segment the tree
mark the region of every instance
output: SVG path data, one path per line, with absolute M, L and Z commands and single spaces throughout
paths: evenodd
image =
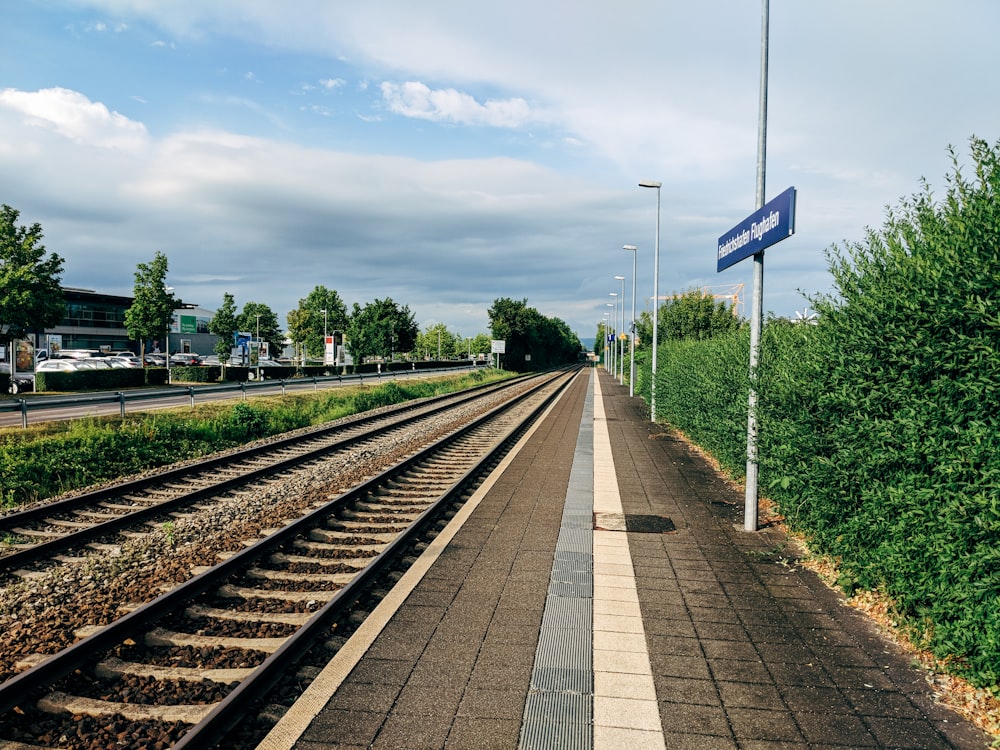
M 410 352 L 415 345 L 419 330 L 407 305 L 401 307 L 390 298 L 382 300 L 377 299 L 361 307 L 355 302 L 347 328 L 349 340 L 348 346 L 356 362 L 361 362 L 364 358 L 379 357 L 390 359 L 396 352 Z
M 723 301 L 716 301 L 710 294 L 694 289 L 674 297 L 663 304 L 658 312 L 659 340 L 681 339 L 688 340 L 704 340 L 736 330 L 741 325 L 741 321 L 735 314 L 733 306 Z
M 605 349 L 607 345 L 607 337 L 610 332 L 610 327 L 606 322 L 602 321 L 597 324 L 597 331 L 594 344 L 594 352 L 598 357 L 600 361 L 604 362 L 605 353 Z
M 488 355 L 491 353 L 492 343 L 491 337 L 485 333 L 480 333 L 472 338 L 467 351 L 471 351 L 471 356 L 475 358 L 480 354 Z
M 519 302 L 506 298 L 497 298 L 488 313 L 494 338 L 505 341 L 504 362 L 509 369 L 520 371 L 546 368 L 576 361 L 582 351 L 582 345 L 565 322 L 557 318 L 545 318 L 536 309 L 528 307 L 526 299 Z
M 456 335 L 448 330 L 445 324 L 439 323 L 429 327 L 417 337 L 414 353 L 417 357 L 426 357 L 432 359 L 447 359 L 466 354 L 465 342 Z
M 234 335 L 239 329 L 236 314 L 236 307 L 233 295 L 225 292 L 223 303 L 209 322 L 209 331 L 219 338 L 214 347 L 214 351 L 218 356 L 223 368 L 228 363 L 234 344 Z
M 266 304 L 254 302 L 247 302 L 237 319 L 237 330 L 252 333 L 255 338 L 267 343 L 269 357 L 276 357 L 283 349 L 284 336 L 279 326 L 277 315 Z
M 10 346 L 13 377 L 16 366 L 16 342 L 24 337 L 32 330 L 39 330 L 56 325 L 63 318 L 65 307 L 60 282 L 64 260 L 55 253 L 47 255 L 42 242 L 42 228 L 37 222 L 29 228 L 18 226 L 19 212 L 5 204 L 0 209 L 0 335 Z
M 171 324 L 178 302 L 166 285 L 165 281 L 168 268 L 168 259 L 162 252 L 156 252 L 153 260 L 148 264 L 141 263 L 137 265 L 133 295 L 133 303 L 125 314 L 125 324 L 129 337 L 139 341 L 141 358 L 145 364 L 145 347 L 147 340 L 158 340 L 164 337 Z M 169 352 L 165 346 L 166 356 Z
M 662 343 L 668 340 L 704 340 L 736 330 L 744 323 L 736 314 L 733 305 L 724 301 L 717 301 L 710 295 L 701 290 L 689 290 L 662 303 L 658 309 L 658 342 Z M 646 310 L 639 313 L 636 320 L 636 351 L 640 351 L 652 343 L 652 311 Z
M 348 324 L 347 307 L 337 292 L 320 285 L 315 287 L 305 298 L 299 300 L 299 306 L 294 310 L 289 312 L 287 318 L 291 341 L 297 346 L 304 346 L 306 354 L 313 358 L 323 358 L 325 350 L 324 334 L 344 333 Z

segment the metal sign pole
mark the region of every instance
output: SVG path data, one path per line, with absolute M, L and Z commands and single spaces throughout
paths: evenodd
M 747 450 L 744 531 L 756 531 L 758 527 L 759 492 L 758 487 L 758 451 L 756 410 L 757 402 L 756 381 L 762 323 L 763 272 L 764 250 L 754 253 L 754 262 L 749 365 L 750 384 L 748 402 Z M 768 78 L 768 46 L 769 0 L 762 0 L 762 27 L 760 89 L 756 194 L 755 207 L 758 211 L 764 204 L 766 165 L 767 86 Z

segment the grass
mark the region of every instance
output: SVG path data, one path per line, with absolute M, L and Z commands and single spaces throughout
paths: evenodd
M 63 422 L 49 422 L 24 428 L 0 428 L 0 508 L 9 509 L 110 480 L 228 449 L 257 439 L 323 423 L 379 407 L 461 390 L 486 382 L 511 377 L 508 373 L 478 370 L 470 373 L 404 382 L 392 381 L 375 386 L 359 385 L 325 391 L 256 398 L 251 401 L 215 402 L 168 410 L 129 413 L 124 417 L 95 417 Z

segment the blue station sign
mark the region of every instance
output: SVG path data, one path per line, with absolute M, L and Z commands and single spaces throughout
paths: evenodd
M 794 234 L 794 223 L 796 191 L 794 187 L 790 187 L 760 209 L 752 214 L 719 238 L 717 250 L 717 272 L 759 252 L 772 245 Z

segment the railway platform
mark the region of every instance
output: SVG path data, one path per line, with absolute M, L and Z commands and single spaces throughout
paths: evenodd
M 688 446 L 647 421 L 643 404 L 602 370 L 584 370 L 377 608 L 259 746 L 268 750 L 318 750 L 322 748 L 567 748 L 773 749 L 782 748 L 987 748 L 990 739 L 964 719 L 933 701 L 932 690 L 904 653 L 808 571 L 794 564 L 795 551 L 778 529 L 742 532 L 742 497 Z

